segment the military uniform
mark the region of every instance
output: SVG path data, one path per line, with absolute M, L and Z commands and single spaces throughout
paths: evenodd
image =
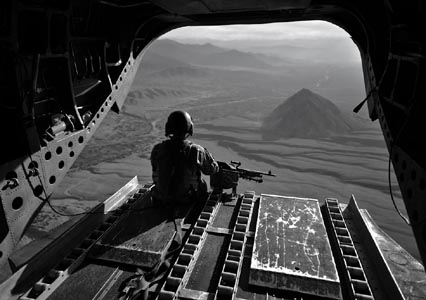
M 204 147 L 186 140 L 169 139 L 154 146 L 151 154 L 152 176 L 155 186 L 153 190 L 153 197 L 154 201 L 159 201 L 164 204 L 183 203 L 187 203 L 193 201 L 207 192 L 207 186 L 201 177 L 201 173 L 207 175 L 211 175 L 218 172 L 219 168 L 217 163 L 209 152 Z

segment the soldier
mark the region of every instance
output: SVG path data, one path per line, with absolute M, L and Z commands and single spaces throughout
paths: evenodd
M 152 175 L 155 186 L 153 189 L 153 200 L 164 205 L 186 204 L 201 198 L 207 194 L 207 184 L 201 177 L 201 173 L 208 175 L 216 174 L 219 170 L 219 166 L 210 153 L 203 147 L 186 139 L 193 134 L 193 123 L 190 115 L 184 111 L 174 111 L 169 116 L 165 128 L 165 135 L 168 139 L 155 145 L 151 153 Z

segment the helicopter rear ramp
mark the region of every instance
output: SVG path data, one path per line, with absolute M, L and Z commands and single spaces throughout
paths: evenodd
M 133 287 L 128 280 L 139 278 L 140 272 L 149 272 L 155 255 L 174 252 L 164 273 L 144 290 L 150 300 L 227 300 L 312 299 L 398 299 L 425 299 L 424 290 L 425 275 L 419 271 L 422 266 L 390 241 L 356 205 L 354 199 L 347 205 L 339 204 L 337 199 L 328 198 L 319 210 L 318 200 L 270 195 L 256 195 L 254 191 L 241 194 L 230 194 L 217 190 L 210 192 L 206 201 L 199 202 L 183 215 L 175 211 L 172 220 L 161 213 L 163 209 L 150 209 L 151 185 L 138 186 L 134 180 L 130 186 L 121 190 L 104 204 L 106 211 L 93 210 L 50 244 L 24 260 L 34 246 L 30 244 L 12 257 L 18 270 L 8 280 L 0 284 L 0 299 L 45 300 L 61 299 L 108 300 L 131 297 Z M 176 233 L 182 237 L 180 247 L 175 248 L 167 245 L 176 244 Z M 167 223 L 175 223 L 175 230 L 171 230 Z

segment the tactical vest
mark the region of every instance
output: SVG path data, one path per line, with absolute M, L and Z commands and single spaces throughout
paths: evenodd
M 177 141 L 169 140 L 164 142 L 163 148 L 157 162 L 158 167 L 157 174 L 157 185 L 153 195 L 155 196 L 164 202 L 185 202 L 198 190 L 201 179 L 201 175 L 196 164 L 196 150 L 189 141 Z

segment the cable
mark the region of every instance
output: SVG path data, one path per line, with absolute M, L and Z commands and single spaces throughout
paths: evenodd
M 143 5 L 147 5 L 150 3 L 144 2 L 138 2 L 126 4 L 120 4 L 108 1 L 100 0 L 98 2 L 98 3 L 106 5 L 113 7 L 120 8 L 131 8 L 138 7 Z
M 25 176 L 34 195 L 39 199 L 44 202 L 46 202 L 53 212 L 59 215 L 63 216 L 72 217 L 84 215 L 88 215 L 105 214 L 105 212 L 101 212 L 85 211 L 80 213 L 68 214 L 61 212 L 54 207 L 50 201 L 50 196 L 48 196 L 43 184 L 42 180 L 40 176 L 40 173 L 37 168 L 36 175 L 38 178 L 44 194 L 45 198 L 41 197 L 35 193 L 34 194 L 35 189 L 32 185 L 31 181 L 29 179 L 30 176 L 26 173 L 24 166 L 22 165 L 23 171 L 24 169 Z M 106 213 L 112 213 L 119 210 L 124 211 L 130 211 L 134 212 L 143 211 L 150 209 L 158 208 L 160 206 L 151 205 L 153 206 L 148 206 L 143 208 L 135 209 L 130 209 L 118 208 L 114 210 L 109 211 Z M 32 154 L 29 154 L 29 157 L 34 166 L 36 164 L 35 163 L 32 158 Z
M 79 213 L 71 214 L 66 214 L 59 211 L 52 205 L 49 199 L 50 198 L 46 198 L 46 201 L 48 205 L 52 210 L 54 212 L 59 215 L 64 216 L 72 217 L 84 215 L 88 215 L 105 214 L 105 212 L 97 212 L 87 211 Z M 150 209 L 158 208 L 158 206 L 150 206 L 146 207 L 138 209 L 128 209 L 118 208 L 114 210 L 109 211 L 106 213 L 112 213 L 119 210 L 124 211 L 137 212 L 144 211 Z
M 397 206 L 394 198 L 393 195 L 391 180 L 391 160 L 393 149 L 393 143 L 390 150 L 388 165 L 388 178 L 389 190 L 393 205 L 395 209 L 399 215 L 404 221 L 407 225 L 411 226 L 411 225 L 407 217 L 403 215 Z
M 55 213 L 62 216 L 72 217 L 84 215 L 88 215 L 105 214 L 105 212 L 101 212 L 85 211 L 80 213 L 68 214 L 59 211 L 52 205 L 50 201 L 50 196 L 45 199 L 40 198 L 42 197 L 38 197 L 40 200 L 45 201 L 52 210 Z M 138 212 L 145 211 L 151 209 L 157 208 L 160 206 L 150 206 L 146 207 L 137 209 L 131 209 L 117 208 L 117 209 L 106 212 L 107 213 L 112 213 L 119 210 L 123 211 Z M 46 193 L 43 186 L 43 190 L 46 196 Z
M 388 166 L 388 180 L 389 190 L 392 202 L 395 209 L 399 215 L 404 221 L 407 225 L 411 226 L 411 225 L 407 217 L 403 215 L 397 206 L 393 195 L 391 180 L 391 161 L 393 150 L 394 145 L 395 143 L 399 138 L 402 132 L 402 130 L 406 125 L 407 124 L 409 119 L 407 115 L 406 119 L 397 136 L 390 146 Z M 389 64 L 389 60 L 388 60 L 385 66 L 385 68 L 381 77 L 379 81 L 378 85 L 371 89 L 368 94 L 363 101 L 356 106 L 353 110 L 354 113 L 358 113 L 368 99 L 369 99 L 373 92 L 378 91 L 379 91 L 380 88 L 385 75 L 388 69 Z

